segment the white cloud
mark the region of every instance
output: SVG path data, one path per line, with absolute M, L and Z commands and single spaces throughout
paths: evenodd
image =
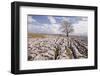
M 28 32 L 39 33 L 44 33 L 45 29 L 44 31 L 44 27 L 41 23 L 41 26 L 36 20 L 31 17 L 33 16 L 28 16 Z M 35 25 L 35 23 L 36 23 L 36 24 Z
M 62 17 L 62 20 L 66 21 L 70 21 L 70 19 L 65 17 Z
M 60 32 L 59 27 L 61 26 L 58 24 L 42 24 L 41 26 L 32 24 L 28 24 L 28 32 L 38 33 L 42 33 L 53 34 L 59 34 Z
M 32 24 L 34 22 L 38 22 L 36 20 L 31 17 L 33 16 L 28 16 L 28 23 Z
M 57 34 L 61 31 L 59 31 L 59 26 L 61 25 L 57 24 L 44 24 L 42 28 L 43 28 L 45 34 L 46 33 L 53 34 Z
M 52 29 L 55 34 L 57 34 L 61 33 L 60 29 L 58 28 L 60 28 L 60 24 L 52 24 Z
M 29 21 L 28 26 L 28 32 L 38 33 L 42 33 L 53 34 L 61 34 L 62 33 L 60 29 L 60 27 L 61 25 L 56 23 L 55 17 L 54 19 L 52 16 L 48 16 L 48 18 L 51 24 L 34 24 L 34 22 L 38 23 L 34 18 L 33 20 L 32 16 L 28 16 L 28 23 Z M 74 32 L 73 32 L 70 34 L 77 35 L 87 35 L 88 29 L 88 20 L 87 22 L 85 17 L 83 20 L 81 20 L 77 23 L 72 24 L 73 28 L 74 28 Z M 63 20 L 68 20 L 68 18 L 63 17 Z
M 59 28 L 60 26 L 61 25 L 56 23 L 56 19 L 54 17 L 50 16 L 48 16 L 48 18 L 51 24 L 49 25 L 49 29 L 51 29 L 51 33 L 56 34 L 60 33 Z
M 56 21 L 52 16 L 48 16 L 48 18 L 51 24 L 57 23 L 56 22 Z
M 71 34 L 78 35 L 87 35 L 88 33 L 88 21 L 80 21 L 76 24 L 74 24 L 72 25 L 74 29 L 74 32 Z
M 85 17 L 80 18 L 83 20 L 81 21 L 88 21 L 88 19 L 89 18 Z
M 53 16 L 48 16 L 48 18 L 51 24 L 33 24 L 35 23 L 33 22 L 38 23 L 35 19 L 32 18 L 32 16 L 28 16 L 28 32 L 38 33 L 42 33 L 53 34 L 59 34 L 60 33 L 59 26 L 60 28 L 60 24 L 57 24 L 55 18 L 51 17 Z

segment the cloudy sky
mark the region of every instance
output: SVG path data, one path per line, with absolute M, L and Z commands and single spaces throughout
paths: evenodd
M 72 25 L 74 30 L 75 31 L 70 34 L 75 35 L 87 35 L 88 29 L 88 18 L 87 17 L 77 16 L 51 16 L 37 15 L 28 15 L 27 19 L 28 27 L 28 32 L 35 33 L 39 33 L 54 34 L 62 34 L 61 30 L 60 29 L 62 21 L 65 20 L 69 21 Z

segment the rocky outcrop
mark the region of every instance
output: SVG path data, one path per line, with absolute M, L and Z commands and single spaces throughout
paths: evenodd
M 51 60 L 66 59 L 74 59 L 87 58 L 88 56 L 88 52 L 87 45 L 85 43 L 81 42 L 81 40 L 76 39 L 72 38 L 60 37 L 52 37 L 50 38 L 29 38 L 28 41 L 28 59 L 29 61 L 36 60 Z

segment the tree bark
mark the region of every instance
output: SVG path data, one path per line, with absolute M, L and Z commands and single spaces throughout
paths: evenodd
M 69 33 L 67 33 L 67 37 L 69 37 Z

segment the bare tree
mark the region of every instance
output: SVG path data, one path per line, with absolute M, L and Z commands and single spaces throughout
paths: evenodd
M 63 22 L 62 20 L 61 27 L 62 28 L 60 28 L 63 33 L 66 34 L 67 37 L 69 37 L 69 33 L 73 32 L 73 28 L 70 22 L 64 20 Z

